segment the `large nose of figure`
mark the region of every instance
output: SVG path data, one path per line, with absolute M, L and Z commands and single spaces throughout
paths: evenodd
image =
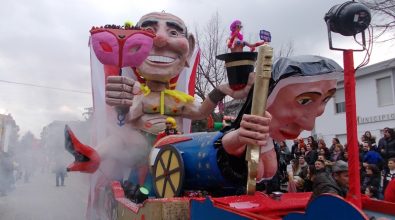
M 155 36 L 153 40 L 154 46 L 159 47 L 163 47 L 167 45 L 168 41 L 167 35 L 166 37 L 165 35 L 161 33 L 157 33 L 156 38 Z
M 310 131 L 314 128 L 315 124 L 315 120 L 316 116 L 314 114 L 310 113 L 311 114 L 306 114 L 299 118 L 298 117 L 297 124 L 304 130 Z
M 316 118 L 320 116 L 324 113 L 325 108 L 325 104 L 322 104 L 318 106 L 312 111 L 308 111 L 304 112 L 304 115 L 298 119 L 298 124 L 305 130 L 311 131 L 314 127 Z
M 321 116 L 324 112 L 325 111 L 326 103 L 322 103 L 316 110 L 316 117 L 317 117 Z

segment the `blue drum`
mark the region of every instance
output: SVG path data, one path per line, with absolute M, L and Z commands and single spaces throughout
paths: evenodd
M 184 135 L 176 135 L 164 137 L 170 139 L 164 144 L 155 147 L 151 155 L 151 160 L 153 180 L 154 189 L 156 193 L 157 197 L 163 197 L 167 198 L 177 196 L 184 190 L 219 190 L 224 191 L 234 189 L 234 185 L 225 179 L 217 163 L 217 154 L 219 149 L 216 143 L 224 134 L 221 132 L 201 132 Z

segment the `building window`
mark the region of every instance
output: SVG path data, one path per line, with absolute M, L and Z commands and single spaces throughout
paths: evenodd
M 336 90 L 335 97 L 334 96 L 335 107 L 336 113 L 340 113 L 345 112 L 345 101 L 344 88 L 340 88 Z
M 394 104 L 393 91 L 394 90 L 392 87 L 392 81 L 390 76 L 387 77 L 378 79 L 376 79 L 377 90 L 378 100 L 378 106 L 385 106 Z

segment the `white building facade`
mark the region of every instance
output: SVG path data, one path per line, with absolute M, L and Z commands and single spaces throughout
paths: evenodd
M 359 69 L 356 73 L 356 108 L 358 127 L 358 140 L 366 131 L 370 131 L 376 138 L 376 144 L 382 136 L 382 131 L 384 127 L 395 128 L 395 58 Z M 316 119 L 315 129 L 311 132 L 303 132 L 300 137 L 306 137 L 312 135 L 318 138 L 323 138 L 328 146 L 330 146 L 332 138 L 338 137 L 342 144 L 347 143 L 346 136 L 346 120 L 345 107 L 344 82 L 342 78 L 338 83 L 335 97 L 328 102 L 324 114 Z

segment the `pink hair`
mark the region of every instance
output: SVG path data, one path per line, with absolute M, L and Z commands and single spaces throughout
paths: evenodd
M 236 30 L 236 26 L 241 25 L 241 21 L 239 20 L 235 20 L 231 23 L 230 28 L 231 32 L 234 32 Z
M 243 39 L 243 35 L 239 32 L 235 35 L 236 30 L 236 26 L 241 25 L 241 21 L 239 20 L 235 20 L 231 23 L 230 28 L 231 32 L 231 36 L 235 36 L 240 40 L 242 41 Z

